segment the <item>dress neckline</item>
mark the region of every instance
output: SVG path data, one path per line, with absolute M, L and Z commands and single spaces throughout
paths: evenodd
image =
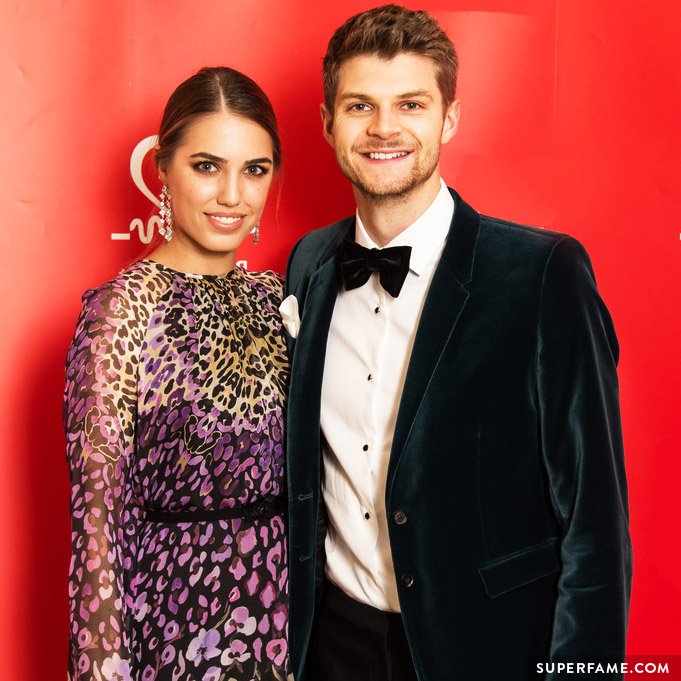
M 234 269 L 219 275 L 201 274 L 182 272 L 160 263 L 159 262 L 149 258 L 143 258 L 136 262 L 143 264 L 148 264 L 161 271 L 165 271 L 172 274 L 183 278 L 214 281 L 219 280 L 226 280 L 244 272 L 243 268 L 239 265 L 235 265 Z

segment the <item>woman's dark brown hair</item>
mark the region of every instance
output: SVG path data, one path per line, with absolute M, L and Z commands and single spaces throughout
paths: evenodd
M 177 148 L 181 143 L 188 127 L 201 116 L 213 113 L 225 112 L 240 116 L 258 124 L 270 135 L 273 147 L 273 163 L 275 170 L 280 168 L 282 152 L 275 115 L 271 103 L 263 91 L 253 80 L 241 73 L 228 67 L 205 67 L 179 85 L 171 95 L 166 105 L 160 127 L 155 160 L 158 167 L 164 169 L 171 160 Z

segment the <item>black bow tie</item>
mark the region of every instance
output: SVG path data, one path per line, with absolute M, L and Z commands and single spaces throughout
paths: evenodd
M 408 272 L 411 247 L 407 246 L 393 247 L 381 249 L 369 249 L 362 246 L 353 241 L 344 240 L 341 247 L 341 268 L 344 285 L 346 290 L 357 288 L 366 283 L 373 272 L 378 272 L 381 285 L 394 298 L 398 297 Z

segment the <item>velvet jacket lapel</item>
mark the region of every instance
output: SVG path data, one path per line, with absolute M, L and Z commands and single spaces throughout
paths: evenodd
M 427 397 L 427 388 L 469 297 L 468 285 L 472 278 L 474 256 L 480 225 L 480 216 L 450 188 L 455 204 L 455 212 L 442 255 L 437 267 L 424 305 L 412 351 L 398 413 L 390 458 L 385 500 L 389 502 L 396 473 L 415 420 L 423 402 Z
M 480 220 L 479 214 L 450 189 L 455 202 L 455 212 L 446 243 L 427 296 L 413 348 L 397 419 L 388 474 L 388 496 L 414 421 L 422 404 L 429 382 L 468 299 L 467 286 L 471 280 Z M 352 238 L 355 220 L 349 218 L 324 250 L 305 290 L 293 291 L 302 303 L 301 326 L 293 354 L 291 389 L 289 400 L 289 438 L 296 443 L 295 450 L 299 452 L 320 452 L 320 420 L 321 394 L 327 338 L 334 307 L 340 284 L 338 250 L 344 238 Z M 306 467 L 308 477 L 304 486 L 313 490 L 318 486 L 319 458 Z
M 325 249 L 305 288 L 303 281 L 299 288 L 291 291 L 298 297 L 302 314 L 300 330 L 293 349 L 291 376 L 291 386 L 288 405 L 289 415 L 289 441 L 293 443 L 295 451 L 308 454 L 312 457 L 306 466 L 297 466 L 297 470 L 306 475 L 306 480 L 299 483 L 312 491 L 319 487 L 320 418 L 321 394 L 328 332 L 340 284 L 338 250 L 344 238 L 353 232 L 355 221 L 352 217 L 341 227 Z

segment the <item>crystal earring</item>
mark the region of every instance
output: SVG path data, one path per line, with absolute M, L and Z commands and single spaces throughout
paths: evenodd
M 172 240 L 173 233 L 173 229 L 171 208 L 170 199 L 171 199 L 169 190 L 166 184 L 164 184 L 160 194 L 160 212 L 161 223 L 158 228 L 159 233 L 168 241 Z
M 258 244 L 260 239 L 260 221 L 258 221 L 252 231 L 253 237 L 253 242 L 254 244 Z

